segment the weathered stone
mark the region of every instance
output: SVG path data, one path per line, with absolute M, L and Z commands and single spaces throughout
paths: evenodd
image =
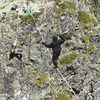
M 0 3 L 0 61 L 0 100 L 47 100 L 45 99 L 52 100 L 56 100 L 60 98 L 62 100 L 67 98 L 66 93 L 71 98 L 72 96 L 72 100 L 76 100 L 76 98 L 73 94 L 70 88 L 72 87 L 73 91 L 79 98 L 79 100 L 99 100 L 100 98 L 100 42 L 100 36 L 99 32 L 100 28 L 100 25 L 90 25 L 92 20 L 96 24 L 97 24 L 94 19 L 99 20 L 98 14 L 99 10 L 99 0 L 53 0 L 57 3 L 52 2 L 48 2 L 51 0 L 46 0 L 46 2 L 39 0 L 9 0 L 2 0 Z M 59 62 L 59 69 L 61 73 L 59 73 L 58 69 L 55 69 L 52 63 L 52 49 L 45 48 L 40 42 L 46 41 L 48 43 L 52 43 L 52 36 L 54 35 L 58 36 L 64 34 L 66 40 L 62 47 L 62 51 L 60 57 L 64 55 L 68 55 L 74 52 L 78 54 L 78 57 L 74 61 L 72 60 L 76 57 L 72 56 L 66 60 L 73 62 L 64 66 Z M 16 57 L 9 62 L 9 55 L 11 46 L 15 42 L 17 43 L 17 47 L 23 49 L 23 61 L 19 61 Z M 37 13 L 32 16 L 22 11 L 29 9 L 29 6 L 37 6 L 39 5 L 39 8 L 43 8 L 42 13 L 39 17 Z M 78 15 L 80 10 L 87 12 L 91 16 L 90 23 L 86 19 L 88 18 L 82 16 L 83 20 L 87 21 L 86 27 L 84 27 L 84 23 L 80 20 L 79 21 Z M 70 4 L 74 3 L 77 9 L 71 9 Z M 24 20 L 25 21 L 21 20 L 21 16 L 26 16 Z M 35 17 L 38 17 L 34 22 L 32 19 Z M 55 12 L 52 10 L 56 7 Z M 68 9 L 65 9 L 67 5 Z M 60 97 L 59 95 L 60 92 Z

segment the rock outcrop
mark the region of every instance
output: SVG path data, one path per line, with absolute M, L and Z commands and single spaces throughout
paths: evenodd
M 100 100 L 100 21 L 100 4 L 99 0 L 45 0 L 47 1 L 39 0 L 2 0 L 0 3 L 0 100 L 79 100 Z M 66 40 L 62 46 L 62 51 L 59 60 L 59 70 L 55 69 L 52 63 L 52 50 L 44 47 L 41 42 L 45 41 L 49 44 L 52 40 L 52 36 L 54 35 L 58 36 L 60 34 L 64 34 L 66 39 Z M 16 40 L 17 47 L 23 49 L 23 60 L 21 61 L 15 58 L 9 61 L 9 53 L 11 46 Z M 33 7 L 31 10 L 35 12 L 31 15 L 26 11 Z M 39 12 L 35 11 L 35 7 L 39 8 Z M 61 73 L 63 76 L 62 78 Z

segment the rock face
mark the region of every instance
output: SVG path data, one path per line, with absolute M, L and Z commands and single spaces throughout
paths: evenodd
M 2 0 L 0 3 L 0 100 L 100 100 L 100 21 L 100 10 L 100 4 L 99 0 L 46 0 L 46 2 L 42 0 Z M 59 58 L 59 69 L 55 69 L 52 63 L 52 50 L 44 47 L 41 42 L 45 41 L 50 44 L 54 35 L 58 36 L 59 35 L 65 35 L 66 40 L 62 46 L 62 50 L 61 54 Z M 17 47 L 23 50 L 23 59 L 24 60 L 20 61 L 16 58 L 9 61 L 9 54 L 11 46 L 16 40 Z M 27 11 L 31 7 L 35 8 L 32 6 L 39 7 L 40 12 L 36 12 L 31 15 L 29 15 Z

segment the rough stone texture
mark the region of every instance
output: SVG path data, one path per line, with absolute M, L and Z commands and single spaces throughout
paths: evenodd
M 100 20 L 99 14 L 100 6 L 99 0 L 62 0 L 66 1 L 76 2 L 76 10 L 72 10 L 66 9 L 64 13 L 60 15 L 55 14 L 52 10 L 53 5 L 54 7 L 54 2 L 49 3 L 44 9 L 44 14 L 40 15 L 37 22 L 23 22 L 18 16 L 22 15 L 23 16 L 27 15 L 22 11 L 23 7 L 26 9 L 28 8 L 27 4 L 32 6 L 36 1 L 39 5 L 42 0 L 2 0 L 0 3 L 0 100 L 62 100 L 57 97 L 57 93 L 72 93 L 71 100 L 77 100 L 73 94 L 70 88 L 68 87 L 58 71 L 54 67 L 52 63 L 52 59 L 51 57 L 52 53 L 52 49 L 47 49 L 40 43 L 43 41 L 50 43 L 52 40 L 52 36 L 65 33 L 66 40 L 62 47 L 62 51 L 60 56 L 59 63 L 59 69 L 73 90 L 80 100 L 100 100 L 100 23 L 96 26 L 93 25 L 90 29 L 84 29 L 81 22 L 78 19 L 78 11 L 80 10 L 88 12 L 92 16 L 98 21 Z M 23 58 L 22 63 L 15 58 L 9 62 L 9 53 L 11 46 L 16 39 L 17 43 L 17 46 L 23 50 Z M 67 55 L 74 52 L 79 55 L 72 63 L 61 65 L 60 60 L 65 55 Z M 14 11 L 10 11 L 11 7 L 15 7 L 18 12 Z M 93 34 L 91 37 L 86 37 L 86 36 Z M 50 0 L 45 0 L 48 1 Z

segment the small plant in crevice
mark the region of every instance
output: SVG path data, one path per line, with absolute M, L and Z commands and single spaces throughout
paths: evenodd
M 86 43 L 89 43 L 92 39 L 92 34 L 87 34 L 89 35 L 85 35 L 84 34 L 83 39 Z
M 72 100 L 71 97 L 71 95 L 69 94 L 58 93 L 57 95 L 56 93 L 58 100 Z
M 79 55 L 75 52 L 73 52 L 67 55 L 65 55 L 59 60 L 61 61 L 59 61 L 61 65 L 64 65 L 73 63 L 73 62 Z
M 31 15 L 23 15 L 25 16 L 21 15 L 19 17 L 22 22 L 26 22 L 30 23 L 38 20 L 39 16 L 44 12 L 35 12 L 37 13 L 33 13 L 32 17 Z
M 92 54 L 94 51 L 94 46 L 93 45 L 89 45 L 87 49 L 89 54 Z
M 51 93 L 53 92 L 49 93 L 51 92 L 47 93 L 43 98 L 40 99 L 43 100 L 72 100 L 72 94 L 70 93 Z
M 82 24 L 83 28 L 88 29 L 90 28 L 92 24 L 95 26 L 99 23 L 86 12 L 82 11 L 78 11 L 78 20 L 82 22 Z
M 71 10 L 75 10 L 76 8 L 76 7 L 75 3 L 66 1 L 67 2 L 61 3 L 60 3 L 54 6 L 53 9 L 54 12 L 59 15 L 60 14 L 64 13 L 66 9 Z M 68 14 L 71 15 L 71 14 L 72 13 Z
M 63 9 L 75 10 L 76 8 L 76 6 L 74 2 L 69 2 L 67 1 L 61 4 L 59 4 L 59 8 L 60 7 Z

